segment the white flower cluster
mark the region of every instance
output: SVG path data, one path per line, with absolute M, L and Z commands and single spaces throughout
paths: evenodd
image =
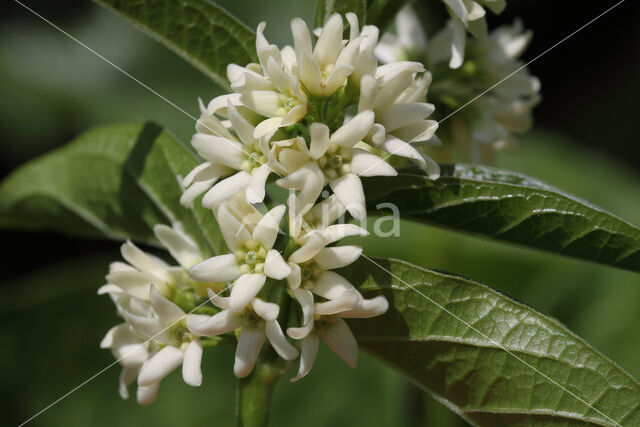
M 450 51 L 450 40 L 457 37 L 449 24 L 439 31 L 428 41 L 416 15 L 410 7 L 405 7 L 396 17 L 396 34 L 387 33 L 378 45 L 375 52 L 382 62 L 391 63 L 400 58 L 422 61 L 435 74 L 429 92 L 430 100 L 435 104 L 441 118 L 465 105 L 463 109 L 442 124 L 438 136 L 446 143 L 438 155 L 439 160 L 451 162 L 457 160 L 454 156 L 462 154 L 464 161 L 488 163 L 492 161 L 493 149 L 512 146 L 516 140 L 515 134 L 527 131 L 533 123 L 531 111 L 540 99 L 540 81 L 531 75 L 519 59 L 531 40 L 531 31 L 523 31 L 522 22 L 516 21 L 513 25 L 500 27 L 483 36 L 469 41 L 457 57 Z M 504 6 L 504 2 L 484 2 L 498 14 Z M 478 3 L 468 2 L 468 7 L 474 3 L 473 10 L 482 10 Z M 455 56 L 457 65 L 454 71 L 449 66 Z M 468 22 L 477 22 L 471 19 L 475 14 L 469 14 Z M 450 10 L 463 10 L 450 5 Z M 466 2 L 458 1 L 458 6 Z
M 299 369 L 292 382 L 310 373 L 321 340 L 351 367 L 356 367 L 359 345 L 344 319 L 373 317 L 387 312 L 388 302 L 382 295 L 367 300 L 349 281 L 333 270 L 347 266 L 361 257 L 361 247 L 335 244 L 345 236 L 367 236 L 367 231 L 358 225 L 337 221 L 348 213 L 359 222 L 366 219 L 365 197 L 360 177 L 396 175 L 396 170 L 385 160 L 391 153 L 417 162 L 433 179 L 439 175 L 438 165 L 411 144 L 430 141 L 438 124 L 427 118 L 435 109 L 424 101 L 431 78 L 420 63 L 407 61 L 378 66 L 374 52 L 379 32 L 373 25 L 360 28 L 355 14 L 345 15 L 350 25 L 349 40 L 343 40 L 344 22 L 338 13 L 330 17 L 315 40 L 302 19 L 291 20 L 294 46 L 278 49 L 263 36 L 264 22 L 258 26 L 256 44 L 259 63 L 228 66 L 228 76 L 235 93 L 214 98 L 206 107 L 201 103 L 201 116 L 191 143 L 204 160 L 183 179 L 182 205 L 191 206 L 199 196 L 204 207 L 211 209 L 229 251 L 204 260 L 196 244 L 178 227 L 156 226 L 156 237 L 180 264 L 174 267 L 126 242 L 121 251 L 127 263 L 113 263 L 101 293 L 109 293 L 125 322 L 110 330 L 101 345 L 111 350 L 122 366 L 121 395 L 127 397 L 127 386 L 137 378 L 139 403 L 144 404 L 154 401 L 161 380 L 181 364 L 185 382 L 195 387 L 202 383 L 200 363 L 203 347 L 237 341 L 234 375 L 245 378 L 253 369 L 266 341 L 284 361 L 299 359 Z M 255 206 L 266 199 L 266 187 L 272 174 L 275 185 L 289 190 L 289 197 L 265 212 Z M 297 322 L 280 309 L 292 302 Z M 288 232 L 280 233 L 280 225 L 286 217 Z M 320 198 L 326 187 L 333 193 Z

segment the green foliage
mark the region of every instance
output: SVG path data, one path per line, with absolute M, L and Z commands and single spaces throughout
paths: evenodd
M 365 297 L 383 294 L 390 303 L 390 310 L 383 316 L 367 320 L 355 319 L 350 322 L 360 344 L 370 352 L 402 372 L 471 423 L 478 425 L 583 425 L 588 422 L 599 425 L 634 424 L 640 423 L 640 384 L 623 370 L 556 321 L 483 285 L 460 278 L 429 271 L 398 260 L 364 259 L 340 272 L 359 287 Z
M 214 3 L 207 0 L 95 0 L 100 4 L 114 11 L 164 44 L 206 74 L 223 87 L 228 87 L 226 76 L 226 66 L 231 63 L 243 65 L 257 60 L 255 50 L 255 36 L 251 29 L 237 20 L 223 9 Z
M 358 17 L 360 25 L 376 25 L 383 31 L 392 23 L 396 15 L 409 0 L 318 0 L 316 4 L 316 9 L 313 22 L 315 27 L 321 27 L 330 15 L 337 12 L 343 15 L 349 12 L 355 13 Z
M 188 233 L 194 238 L 206 255 L 221 250 L 220 232 L 212 214 L 196 202 L 193 210 L 186 209 L 178 203 L 181 192 L 180 179 L 199 163 L 194 154 L 155 123 L 147 122 L 98 127 L 88 131 L 64 147 L 28 163 L 11 174 L 0 186 L 0 226 L 4 228 L 48 229 L 75 235 L 100 236 L 118 239 L 128 238 L 147 243 L 155 242 L 152 229 L 155 224 L 180 222 Z
M 431 181 L 415 168 L 404 170 L 396 178 L 374 177 L 365 179 L 365 190 L 369 207 L 373 211 L 379 203 L 393 203 L 398 207 L 402 215 L 408 218 L 427 221 L 465 231 L 489 236 L 510 242 L 595 261 L 640 272 L 640 229 L 601 209 L 579 200 L 534 179 L 515 173 L 482 166 L 458 165 L 444 166 L 439 180 Z

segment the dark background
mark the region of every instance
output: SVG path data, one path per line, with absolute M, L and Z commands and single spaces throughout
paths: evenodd
M 596 203 L 635 223 L 640 222 L 638 107 L 640 97 L 639 36 L 640 7 L 636 1 L 628 0 L 530 65 L 530 71 L 541 79 L 543 100 L 535 110 L 536 129 L 524 138 L 520 151 L 500 157 L 498 166 L 524 171 Z M 8 350 L 1 361 L 2 391 L 11 394 L 14 421 L 24 419 L 108 363 L 111 357 L 96 347 L 101 336 L 116 319 L 106 298 L 94 296 L 109 261 L 117 258 L 118 242 L 69 238 L 55 234 L 3 231 L 4 254 L 0 276 L 2 296 L 0 315 L 4 325 L 0 333 Z M 3 178 L 23 162 L 62 145 L 87 128 L 99 124 L 150 118 L 172 130 L 181 140 L 188 140 L 194 128 L 191 120 L 11 0 L 0 4 L 0 171 Z M 637 376 L 640 372 L 637 347 L 619 344 L 637 340 L 632 302 L 638 304 L 638 279 L 628 273 L 489 243 L 426 227 L 404 224 L 402 237 L 388 240 L 383 245 L 397 248 L 398 256 L 429 267 L 453 271 L 490 284 L 563 321 Z M 198 96 L 206 101 L 220 92 L 216 86 L 169 51 L 90 1 L 25 1 L 26 4 L 195 116 Z M 331 374 L 324 380 L 310 380 L 302 390 L 319 393 L 329 400 L 334 383 L 341 385 L 350 405 L 367 405 L 365 398 L 382 386 L 392 398 L 386 406 L 375 403 L 384 416 L 372 417 L 373 424 L 388 425 L 399 417 L 414 424 L 424 410 L 446 425 L 433 402 L 420 403 L 422 398 L 390 371 L 369 382 L 366 372 L 378 372 L 379 364 L 367 357 L 356 375 L 332 360 L 324 365 L 342 375 Z M 530 61 L 617 2 L 510 0 L 503 15 L 488 17 L 491 28 L 520 17 L 534 32 L 533 42 L 523 58 Z M 162 411 L 138 410 L 132 402 L 121 403 L 117 396 L 115 368 L 96 381 L 108 389 L 94 392 L 91 385 L 37 421 L 43 425 L 71 424 L 97 423 L 90 398 L 110 399 L 114 412 L 123 406 L 132 419 L 146 420 L 153 411 L 160 426 L 172 419 Z M 288 20 L 295 15 L 311 21 L 314 4 L 310 1 L 233 1 L 218 1 L 254 29 L 260 20 L 268 21 L 267 38 L 279 44 L 290 43 Z M 192 391 L 180 394 L 186 388 L 175 379 L 165 387 L 173 402 L 208 401 Z M 617 318 L 608 330 L 593 320 L 594 315 Z M 25 363 L 34 364 L 24 378 L 13 371 Z M 347 424 L 337 402 L 333 423 Z M 369 253 L 383 250 L 381 242 L 367 242 Z M 289 387 L 283 393 L 291 399 L 301 393 Z M 219 407 L 210 413 L 232 412 L 230 407 Z M 218 392 L 232 396 L 232 390 L 219 387 Z M 66 349 L 84 349 L 73 357 Z M 71 315 L 68 306 L 78 307 Z M 231 370 L 227 357 L 225 370 Z

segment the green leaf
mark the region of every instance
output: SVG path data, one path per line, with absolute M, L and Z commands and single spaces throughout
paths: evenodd
M 492 426 L 501 425 L 637 425 L 640 421 L 640 384 L 626 372 L 556 321 L 483 285 L 460 278 L 430 271 L 398 260 L 376 259 L 363 259 L 341 271 L 368 298 L 381 294 L 388 299 L 391 308 L 385 315 L 370 319 L 352 319 L 350 324 L 361 346 L 371 353 L 400 371 L 472 424 Z
M 394 19 L 397 14 L 410 0 L 368 0 L 367 18 L 366 23 L 369 25 L 375 25 L 379 27 L 381 31 L 384 31 L 389 25 L 393 23 Z
M 367 0 L 317 0 L 313 24 L 315 28 L 322 27 L 328 18 L 334 13 L 339 13 L 344 16 L 347 12 L 352 12 L 356 14 L 361 25 L 365 22 L 365 18 L 367 13 Z
M 45 229 L 83 236 L 104 236 L 116 239 L 129 238 L 143 242 L 155 243 L 152 228 L 159 223 L 171 224 L 179 221 L 189 235 L 193 237 L 206 255 L 222 250 L 220 232 L 213 216 L 196 200 L 193 210 L 186 209 L 178 203 L 181 194 L 180 179 L 199 163 L 196 155 L 159 126 L 150 122 L 113 125 L 95 128 L 86 132 L 64 147 L 24 165 L 9 176 L 0 186 L 0 228 Z
M 432 182 L 421 172 L 413 168 L 401 171 L 396 178 L 380 177 L 363 179 L 369 209 L 374 211 L 379 203 L 394 203 L 403 217 L 421 220 L 532 247 L 581 258 L 640 272 L 640 229 L 621 219 L 597 207 L 568 195 L 543 183 L 520 174 L 481 166 L 458 165 L 443 167 L 441 178 Z
M 254 32 L 216 4 L 207 0 L 94 0 L 100 4 L 112 10 L 152 36 L 191 63 L 223 87 L 228 88 L 228 82 L 226 78 L 226 68 L 228 64 L 235 63 L 243 66 L 248 63 L 257 61 L 255 49 L 255 36 Z

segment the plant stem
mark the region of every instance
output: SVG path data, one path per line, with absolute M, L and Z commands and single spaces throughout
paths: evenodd
M 277 381 L 284 371 L 281 368 L 265 362 L 258 361 L 251 374 L 245 378 L 239 379 L 238 382 L 236 400 L 236 414 L 238 427 L 266 427 L 268 424 L 268 419 L 271 400 L 274 388 Z

